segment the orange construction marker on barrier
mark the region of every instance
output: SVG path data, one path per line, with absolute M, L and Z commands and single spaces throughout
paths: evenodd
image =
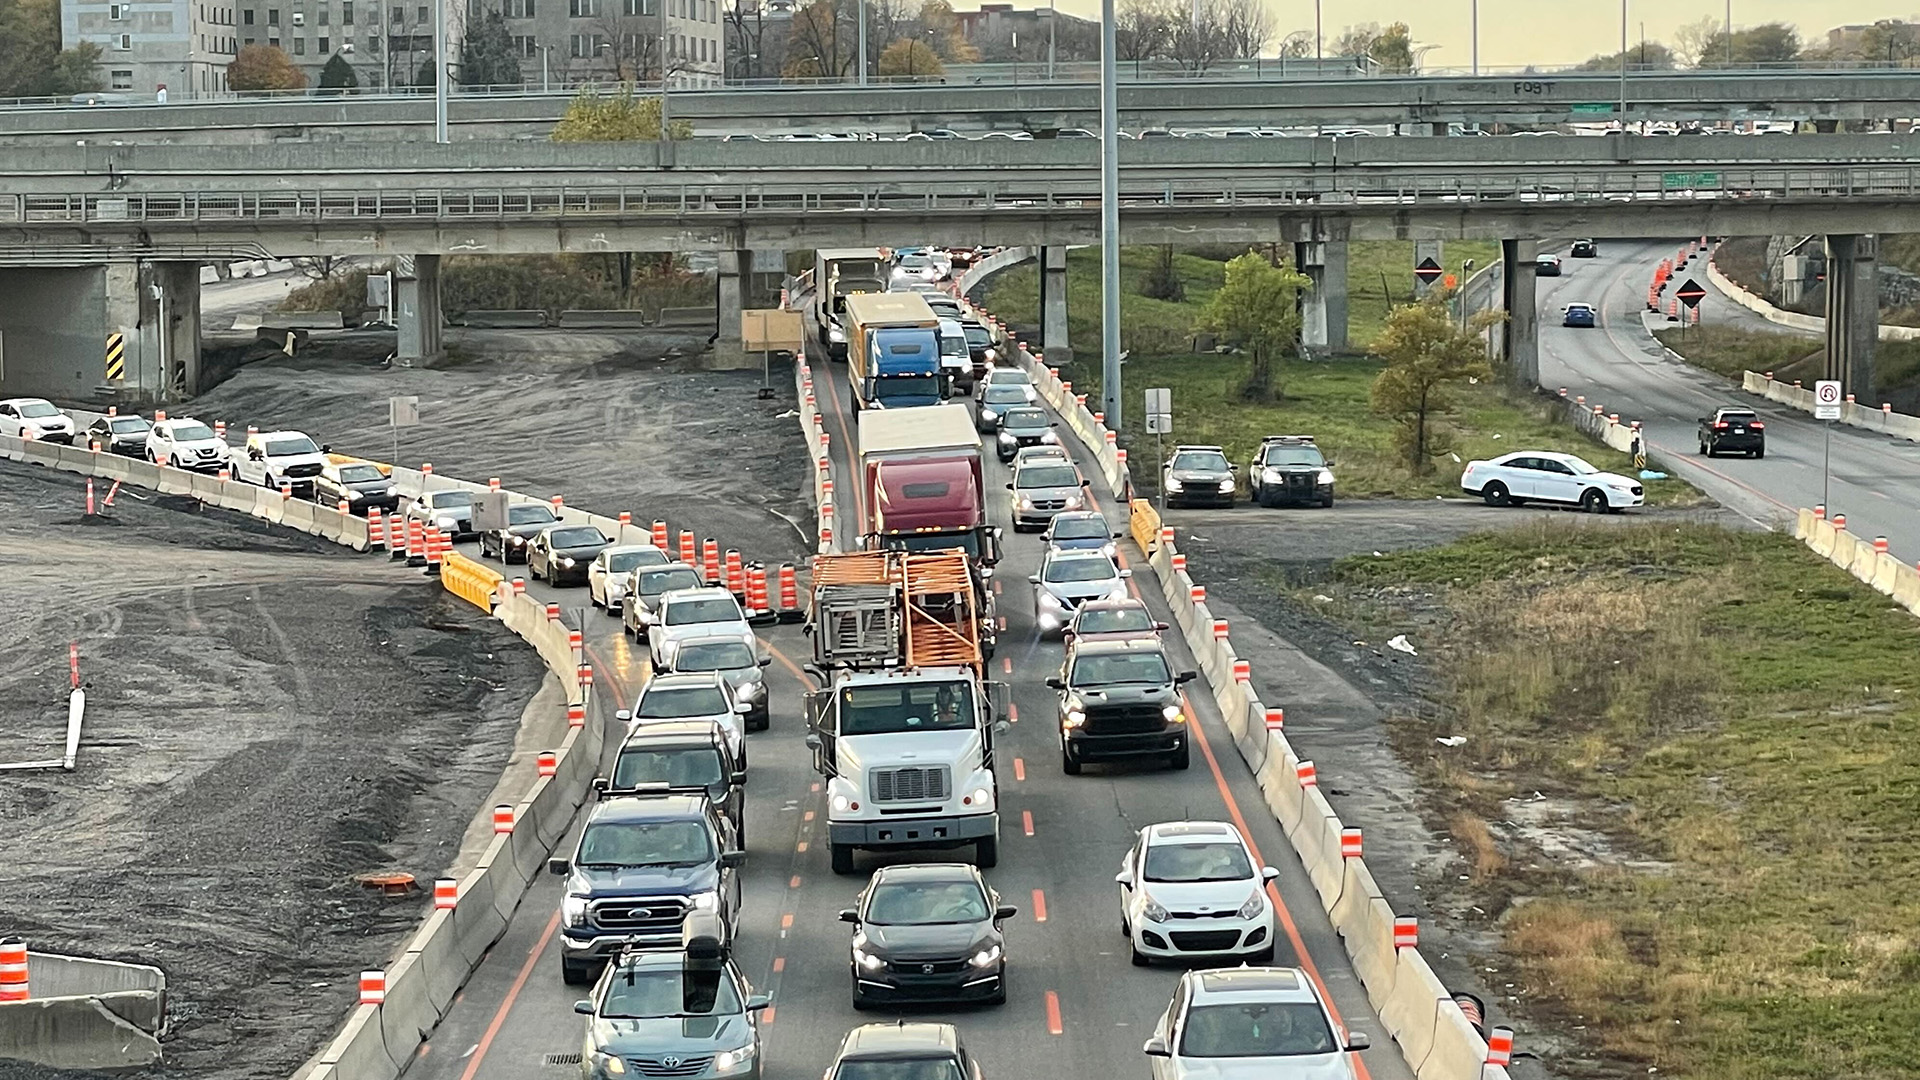
M 514 808 L 510 805 L 500 804 L 493 807 L 493 826 L 495 834 L 509 834 L 514 830 L 515 820 Z
M 1814 516 L 1818 520 L 1824 520 L 1826 516 L 1826 508 L 1824 504 L 1818 504 L 1813 509 Z
M 1511 1062 L 1513 1043 L 1513 1032 L 1509 1027 L 1495 1026 L 1487 1035 L 1487 1053 L 1486 1064 L 1490 1066 L 1507 1067 Z
M 549 603 L 545 605 L 545 610 L 548 621 L 557 623 L 560 619 L 560 605 L 557 603 Z
M 568 726 L 572 728 L 585 727 L 585 704 L 568 704 L 567 709 Z
M 623 528 L 632 524 L 632 516 L 631 512 L 625 511 L 620 511 L 618 518 L 619 523 Z
M 337 502 L 336 508 L 339 513 L 346 515 L 351 513 L 350 499 L 340 498 Z
M 521 577 L 514 577 L 511 582 L 514 595 L 525 595 L 525 579 Z
M 577 667 L 577 681 L 579 686 L 583 691 L 590 690 L 594 679 L 593 668 L 589 665 L 582 664 Z
M 1159 540 L 1162 546 L 1173 544 L 1175 537 L 1173 526 L 1162 526 L 1159 532 Z
M 1280 708 L 1270 708 L 1265 711 L 1265 728 L 1270 731 L 1281 731 L 1284 727 L 1284 710 Z
M 291 483 L 283 481 L 279 486 L 279 492 L 283 500 L 291 498 L 292 494 Z
M 1232 674 L 1235 681 L 1243 683 L 1250 682 L 1250 661 L 1243 659 L 1236 659 L 1232 666 Z
M 1229 636 L 1229 622 L 1225 619 L 1214 619 L 1212 627 L 1215 640 L 1226 640 Z
M 1833 516 L 1833 524 L 1836 529 L 1844 529 L 1846 525 L 1846 516 L 1843 514 L 1837 514 Z
M 1296 769 L 1296 778 L 1301 787 L 1317 787 L 1317 769 L 1311 760 L 1297 762 Z
M 434 888 L 435 909 L 446 910 L 451 910 L 457 907 L 458 891 L 458 883 L 456 879 L 450 878 L 440 878 L 435 881 Z
M 1417 919 L 1412 916 L 1397 916 L 1394 921 L 1394 944 L 1396 948 L 1418 948 L 1418 926 Z
M 231 478 L 231 474 L 230 469 L 222 467 L 218 472 L 218 478 L 220 482 L 225 483 L 230 482 Z
M 359 978 L 359 1005 L 380 1005 L 384 1002 L 386 993 L 386 976 L 383 970 L 367 970 L 361 972 Z
M 0 938 L 0 1002 L 16 1002 L 30 1000 L 28 952 L 24 939 L 17 937 Z
M 167 419 L 167 412 L 160 410 L 156 410 L 154 417 L 154 422 L 156 423 L 164 421 Z
M 1170 558 L 1172 569 L 1177 572 L 1185 570 L 1187 565 L 1186 560 L 1186 555 L 1183 553 L 1175 553 Z
M 1206 602 L 1206 591 L 1203 585 L 1196 584 L 1191 587 L 1190 592 L 1190 598 L 1191 602 L 1197 604 Z
M 556 494 L 551 497 L 551 505 L 556 512 L 562 509 L 564 505 L 563 497 L 559 494 Z
M 1876 536 L 1873 541 L 1873 548 L 1878 553 L 1884 554 L 1889 552 L 1889 542 L 1887 537 L 1883 536 Z
M 488 482 L 488 491 L 501 491 L 501 480 L 497 477 L 489 477 Z
M 540 751 L 537 756 L 536 762 L 538 775 L 543 778 L 551 778 L 557 776 L 557 754 L 552 751 Z
M 1342 829 L 1340 837 L 1341 853 L 1343 858 L 1357 859 L 1363 857 L 1362 829 L 1347 827 Z
M 425 462 L 420 467 L 419 472 L 424 476 L 432 475 L 434 470 L 431 462 Z
M 90 476 L 86 480 L 85 514 L 92 517 L 96 512 L 94 478 Z
M 226 438 L 227 430 L 227 424 L 222 420 L 216 420 L 214 424 L 214 431 L 216 438 L 223 440 Z
M 583 650 L 583 635 L 581 630 L 570 628 L 568 632 L 568 642 L 571 650 L 577 658 Z
M 830 521 L 830 516 L 823 516 L 823 520 L 819 529 L 819 543 L 823 546 L 831 546 L 833 542 L 833 531 L 831 525 L 827 522 Z

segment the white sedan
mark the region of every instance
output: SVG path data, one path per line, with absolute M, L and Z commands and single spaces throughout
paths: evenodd
M 1578 456 L 1557 452 L 1519 451 L 1488 460 L 1468 461 L 1460 480 L 1462 491 L 1481 498 L 1490 506 L 1521 505 L 1531 500 L 1577 506 L 1589 512 L 1614 512 L 1624 507 L 1638 507 L 1644 503 L 1644 489 L 1637 479 L 1602 471 Z
M 1115 879 L 1119 887 L 1122 933 L 1131 938 L 1131 963 L 1144 967 L 1150 959 L 1241 958 L 1256 964 L 1270 960 L 1274 954 L 1278 920 L 1265 886 L 1279 875 L 1277 870 L 1259 865 L 1234 825 L 1222 822 L 1181 821 L 1153 824 L 1142 829 Z
M 610 546 L 598 555 L 588 569 L 588 581 L 591 605 L 603 608 L 610 615 L 618 616 L 621 612 L 625 586 L 631 571 L 641 567 L 664 565 L 674 561 L 667 553 L 650 544 Z

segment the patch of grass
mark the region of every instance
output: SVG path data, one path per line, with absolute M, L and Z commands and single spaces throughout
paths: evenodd
M 1823 340 L 1783 332 L 1775 333 L 1721 326 L 1657 329 L 1656 338 L 1694 365 L 1737 380 L 1743 371 L 1773 372 L 1775 378 L 1786 381 L 1799 380 L 1809 385 L 1823 376 L 1825 361 Z M 1875 348 L 1875 384 L 1884 399 L 1904 403 L 1911 402 L 1920 387 L 1920 341 L 1880 341 Z
M 1192 355 L 1128 360 L 1126 375 L 1130 395 L 1120 442 L 1140 465 L 1134 469 L 1135 482 L 1157 491 L 1157 439 L 1145 433 L 1139 393 L 1150 386 L 1171 389 L 1175 432 L 1164 441 L 1169 448 L 1176 443 L 1220 444 L 1243 470 L 1262 437 L 1272 434 L 1312 434 L 1334 464 L 1343 497 L 1425 497 L 1460 494 L 1458 481 L 1465 462 L 1526 447 L 1578 453 L 1600 468 L 1631 473 L 1631 461 L 1553 418 L 1554 406 L 1541 399 L 1516 397 L 1489 383 L 1459 387 L 1455 414 L 1443 419 L 1454 428 L 1454 449 L 1434 458 L 1432 471 L 1416 476 L 1393 446 L 1393 428 L 1369 409 L 1369 388 L 1383 366 L 1378 361 L 1356 359 L 1281 363 L 1277 375 L 1286 397 L 1273 404 L 1245 404 L 1235 394 L 1250 362 L 1246 356 Z M 1683 480 L 1648 481 L 1648 500 L 1657 504 L 1692 503 L 1699 497 Z M 1075 365 L 1069 372 L 1077 392 L 1099 401 L 1098 368 Z
M 1661 522 L 1600 530 L 1546 521 L 1433 549 L 1337 562 L 1331 612 L 1366 612 L 1368 634 L 1427 613 L 1422 653 L 1444 680 L 1441 717 L 1399 722 L 1446 814 L 1495 818 L 1504 799 L 1538 790 L 1585 810 L 1579 826 L 1604 832 L 1631 858 L 1659 860 L 1661 869 L 1534 870 L 1520 864 L 1494 871 L 1507 891 L 1542 894 L 1505 912 L 1506 946 L 1523 974 L 1522 999 L 1543 1013 L 1586 1025 L 1582 1036 L 1610 1059 L 1704 1080 L 1910 1076 L 1920 1047 L 1920 828 L 1920 621 L 1786 537 Z M 1459 733 L 1467 744 L 1438 748 L 1434 736 Z
M 1349 246 L 1348 290 L 1350 347 L 1357 352 L 1365 351 L 1383 329 L 1390 306 L 1411 302 L 1414 298 L 1413 244 L 1409 242 L 1375 241 L 1353 242 Z M 1462 268 L 1468 259 L 1479 269 L 1500 258 L 1498 242 L 1448 241 L 1443 246 L 1441 265 L 1463 284 L 1472 273 Z

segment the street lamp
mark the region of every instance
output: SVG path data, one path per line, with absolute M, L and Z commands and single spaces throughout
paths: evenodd
M 549 56 L 554 46 L 546 44 L 537 45 L 541 52 L 542 66 L 542 83 L 543 93 L 550 91 L 550 71 Z

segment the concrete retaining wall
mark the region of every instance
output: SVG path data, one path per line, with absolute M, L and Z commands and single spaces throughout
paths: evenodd
M 1796 516 L 1795 535 L 1814 552 L 1920 617 L 1920 569 L 1902 562 L 1890 553 L 1876 548 L 1872 539 L 1855 536 L 1810 509 L 1800 508 Z
M 1755 313 L 1770 322 L 1808 332 L 1825 334 L 1825 318 L 1780 309 L 1761 297 L 1747 290 L 1720 271 L 1711 256 L 1707 265 L 1707 274 L 1711 283 L 1725 294 L 1734 303 Z M 1878 325 L 1878 339 L 1884 341 L 1920 340 L 1920 328 L 1883 324 Z
M 500 310 L 471 310 L 464 313 L 458 318 L 457 323 L 470 328 L 545 328 L 550 322 L 545 310 L 529 309 L 504 309 Z
M 636 310 L 594 310 L 578 309 L 560 311 L 557 323 L 558 327 L 564 329 L 617 328 L 637 329 L 649 325 L 648 320 L 643 312 Z
M 31 1001 L 0 1004 L 0 1057 L 60 1068 L 119 1069 L 145 1066 L 161 1060 L 160 1037 L 166 1019 L 166 978 L 160 968 L 30 951 L 27 960 Z
M 662 308 L 656 326 L 661 329 L 705 330 L 710 331 L 718 329 L 718 307 L 684 307 L 682 308 Z
M 1889 406 L 1848 402 L 1842 404 L 1840 422 L 1852 426 L 1884 433 L 1911 441 L 1920 441 L 1920 418 L 1892 411 Z M 1742 387 L 1745 391 L 1808 413 L 1814 411 L 1813 389 L 1769 378 L 1766 374 L 1748 371 L 1743 373 Z

